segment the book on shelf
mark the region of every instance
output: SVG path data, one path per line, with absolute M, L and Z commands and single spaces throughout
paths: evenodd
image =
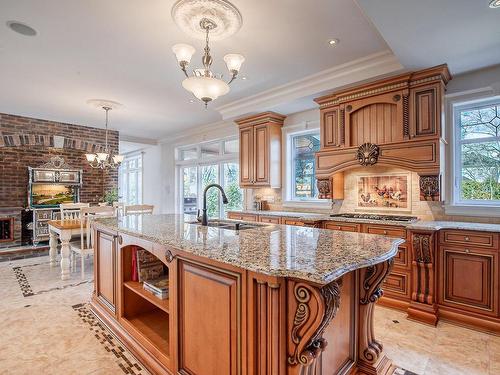
M 165 275 L 161 277 L 153 280 L 148 280 L 143 282 L 143 286 L 144 290 L 151 292 L 152 294 L 161 299 L 167 299 L 169 295 L 169 285 L 168 276 Z
M 157 257 L 146 250 L 138 249 L 136 255 L 136 259 L 135 261 L 137 269 L 137 281 L 142 282 L 148 280 L 157 279 L 165 274 L 164 265 Z

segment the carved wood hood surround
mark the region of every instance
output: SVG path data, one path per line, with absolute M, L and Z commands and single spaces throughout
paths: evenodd
M 446 85 L 451 78 L 447 64 L 431 68 L 403 74 L 325 96 L 315 99 L 320 106 L 321 138 L 321 149 L 316 155 L 316 175 L 319 182 L 330 179 L 333 174 L 361 166 L 368 167 L 375 164 L 391 167 L 397 167 L 427 175 L 440 175 L 440 142 L 443 111 L 443 98 Z

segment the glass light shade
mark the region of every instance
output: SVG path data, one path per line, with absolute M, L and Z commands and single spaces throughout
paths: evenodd
M 189 63 L 196 50 L 195 49 L 195 48 L 187 44 L 177 44 L 172 47 L 172 51 L 173 51 L 179 63 L 184 62 L 185 62 Z
M 100 161 L 104 161 L 108 159 L 109 155 L 106 153 L 96 153 L 97 157 L 97 160 Z
M 113 157 L 113 161 L 115 164 L 119 164 L 124 160 L 124 156 L 122 155 L 114 155 Z
M 187 90 L 194 94 L 198 99 L 202 100 L 207 99 L 214 100 L 221 96 L 226 94 L 229 92 L 229 88 L 228 84 L 221 80 L 215 78 L 205 77 L 190 77 L 185 79 L 182 83 L 183 87 Z
M 242 65 L 245 60 L 244 56 L 239 54 L 227 54 L 223 58 L 229 71 L 234 71 L 239 72 L 240 69 Z
M 92 162 L 96 159 L 96 155 L 94 154 L 85 154 L 86 158 L 88 162 Z

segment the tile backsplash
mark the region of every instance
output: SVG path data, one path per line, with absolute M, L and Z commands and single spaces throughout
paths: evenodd
M 377 208 L 367 211 L 366 209 L 360 210 L 357 205 L 357 186 L 358 176 L 369 174 L 408 173 L 408 171 L 395 168 L 375 167 L 353 169 L 345 172 L 344 179 L 344 200 L 333 201 L 331 207 L 327 208 L 297 207 L 284 206 L 282 198 L 282 189 L 248 189 L 246 209 L 253 209 L 252 203 L 256 195 L 269 202 L 269 209 L 277 211 L 292 211 L 303 212 L 324 213 L 367 212 L 390 214 L 399 214 L 416 216 L 423 220 L 429 220 L 464 221 L 490 223 L 496 223 L 500 224 L 500 218 L 469 216 L 456 216 L 446 215 L 442 202 L 434 201 L 420 201 L 419 178 L 418 173 L 410 172 L 409 191 L 411 195 L 411 207 L 404 211 L 394 211 L 390 209 L 381 209 Z

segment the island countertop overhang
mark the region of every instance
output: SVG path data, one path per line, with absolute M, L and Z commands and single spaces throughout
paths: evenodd
M 320 286 L 325 285 L 349 272 L 383 262 L 395 256 L 398 250 L 398 246 L 404 243 L 404 239 L 390 238 L 379 235 L 334 231 L 315 228 L 297 227 L 285 225 L 262 225 L 257 228 L 237 232 L 232 230 L 190 224 L 187 215 L 129 215 L 117 218 L 100 218 L 95 220 L 94 226 L 173 248 L 183 252 L 269 276 L 291 278 L 314 283 Z

